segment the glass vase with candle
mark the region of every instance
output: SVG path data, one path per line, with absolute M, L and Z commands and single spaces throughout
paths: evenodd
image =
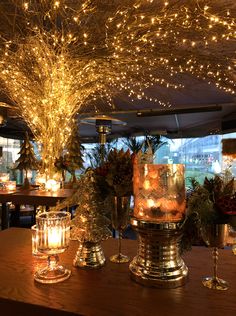
M 133 180 L 134 186 L 134 215 L 131 219 L 131 225 L 138 235 L 138 251 L 136 256 L 131 262 L 129 268 L 131 272 L 131 276 L 135 281 L 144 285 L 165 288 L 173 288 L 184 285 L 187 279 L 188 270 L 180 255 L 179 245 L 182 235 L 182 226 L 185 215 L 186 202 L 185 197 L 184 165 L 179 164 L 157 164 L 135 163 Z
M 38 258 L 43 259 L 47 258 L 47 255 L 39 252 L 38 249 L 38 230 L 37 225 L 33 225 L 31 228 L 32 238 L 32 255 L 37 257 Z
M 71 216 L 69 212 L 59 211 L 53 211 L 49 212 L 44 212 L 36 216 L 36 222 L 38 229 L 38 251 L 44 254 L 48 254 L 48 264 L 44 269 L 38 270 L 35 274 L 35 281 L 42 283 L 57 283 L 65 280 L 70 277 L 71 271 L 58 264 L 59 259 L 58 254 L 62 253 L 68 248 L 70 239 L 70 220 Z

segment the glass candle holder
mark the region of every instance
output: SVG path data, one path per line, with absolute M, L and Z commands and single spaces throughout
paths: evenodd
M 6 181 L 5 184 L 5 189 L 8 191 L 15 191 L 16 189 L 16 181 Z
M 184 165 L 180 164 L 138 164 L 134 166 L 134 175 L 133 179 L 134 187 L 134 217 L 142 220 L 159 223 L 164 222 L 176 222 L 180 221 L 184 218 L 186 206 L 185 191 L 184 169 Z
M 42 283 L 57 283 L 67 279 L 71 276 L 71 271 L 58 264 L 59 259 L 58 254 L 62 253 L 68 248 L 70 239 L 70 220 L 71 216 L 69 212 L 60 211 L 50 212 L 44 212 L 36 216 L 37 234 L 38 235 L 37 246 L 38 251 L 48 256 L 48 265 L 44 268 L 36 271 L 35 276 L 35 281 Z
M 53 179 L 50 179 L 46 182 L 45 187 L 45 188 L 47 191 L 54 192 L 58 191 L 60 188 L 60 183 Z
M 32 255 L 37 257 L 38 258 L 42 259 L 47 258 L 47 255 L 43 254 L 44 253 L 39 252 L 38 247 L 38 230 L 37 225 L 33 225 L 31 228 L 32 238 Z
M 0 173 L 0 182 L 6 183 L 5 182 L 9 181 L 9 174 L 7 173 Z

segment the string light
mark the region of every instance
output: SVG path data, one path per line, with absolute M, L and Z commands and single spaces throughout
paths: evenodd
M 58 1 L 40 0 L 23 1 L 17 0 L 5 1 L 0 8 L 1 19 L 0 38 L 0 78 L 4 85 L 4 92 L 13 100 L 22 116 L 30 126 L 37 140 L 43 143 L 43 159 L 49 160 L 59 156 L 65 145 L 71 132 L 70 123 L 77 111 L 84 111 L 92 106 L 97 110 L 97 101 L 102 100 L 114 108 L 113 97 L 126 92 L 133 101 L 142 99 L 156 103 L 161 107 L 171 106 L 166 96 L 160 95 L 149 97 L 147 88 L 156 86 L 171 89 L 180 89 L 185 86 L 181 82 L 181 76 L 188 74 L 204 80 L 229 93 L 235 94 L 235 43 L 236 35 L 235 6 L 232 0 L 221 1 L 189 0 L 156 1 L 150 0 L 92 0 L 80 1 L 64 0 Z M 8 7 L 12 7 L 12 3 L 15 9 L 9 12 Z

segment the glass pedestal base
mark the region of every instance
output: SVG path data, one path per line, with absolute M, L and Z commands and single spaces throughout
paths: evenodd
M 67 269 L 66 269 L 62 266 L 57 266 L 57 267 L 52 269 L 48 267 L 46 267 L 36 272 L 34 278 L 37 282 L 45 284 L 57 283 L 65 280 L 69 278 L 71 274 L 71 271 Z
M 110 259 L 111 262 L 116 263 L 126 263 L 130 261 L 130 258 L 127 256 L 120 253 L 121 254 L 116 254 L 111 256 Z
M 207 277 L 203 279 L 202 282 L 204 286 L 210 288 L 210 289 L 221 290 L 226 290 L 230 287 L 229 286 L 228 282 L 224 281 L 223 279 L 211 277 Z

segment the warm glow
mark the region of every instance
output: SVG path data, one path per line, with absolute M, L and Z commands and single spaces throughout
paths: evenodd
M 146 190 L 150 188 L 150 182 L 147 180 L 145 180 L 143 186 L 145 190 L 146 188 Z
M 202 1 L 194 0 L 172 1 L 129 0 L 117 1 L 104 0 L 66 1 L 30 1 L 8 0 L 13 9 L 9 14 L 0 7 L 2 24 L 7 25 L 6 29 L 2 28 L 0 35 L 0 78 L 4 85 L 4 91 L 19 109 L 19 113 L 29 125 L 38 143 L 42 144 L 41 150 L 45 172 L 50 175 L 56 158 L 60 156 L 70 136 L 72 126 L 71 122 L 76 113 L 85 109 L 99 110 L 95 104 L 100 104 L 99 109 L 109 110 L 114 108 L 114 96 L 122 94 L 129 95 L 131 101 L 144 100 L 156 102 L 158 108 L 171 106 L 164 92 L 160 93 L 163 88 L 174 89 L 182 89 L 187 74 L 202 79 L 231 94 L 235 94 L 235 50 L 236 28 L 234 8 L 231 2 L 210 1 L 207 5 Z M 159 87 L 155 97 L 149 97 L 147 88 Z
M 48 230 L 44 233 L 47 234 L 48 242 L 48 247 L 52 249 L 56 248 L 60 248 L 62 244 L 63 228 L 59 227 L 51 227 L 53 228 L 48 227 Z
M 5 182 L 9 181 L 9 174 L 5 173 L 1 173 L 0 176 L 0 181 L 1 183 L 5 183 Z
M 53 179 L 49 179 L 49 181 L 48 179 L 45 185 L 45 189 L 49 191 L 54 192 L 58 191 L 60 188 L 60 183 Z
M 154 200 L 150 199 L 147 199 L 147 207 L 150 208 L 155 206 L 155 204 Z
M 183 220 L 186 208 L 184 170 L 184 166 L 180 164 L 140 164 L 136 162 L 134 164 L 134 174 L 133 178 L 134 190 L 134 217 L 147 221 L 158 222 L 175 222 Z
M 16 189 L 16 181 L 6 181 L 5 184 L 5 189 L 8 191 L 15 191 Z

